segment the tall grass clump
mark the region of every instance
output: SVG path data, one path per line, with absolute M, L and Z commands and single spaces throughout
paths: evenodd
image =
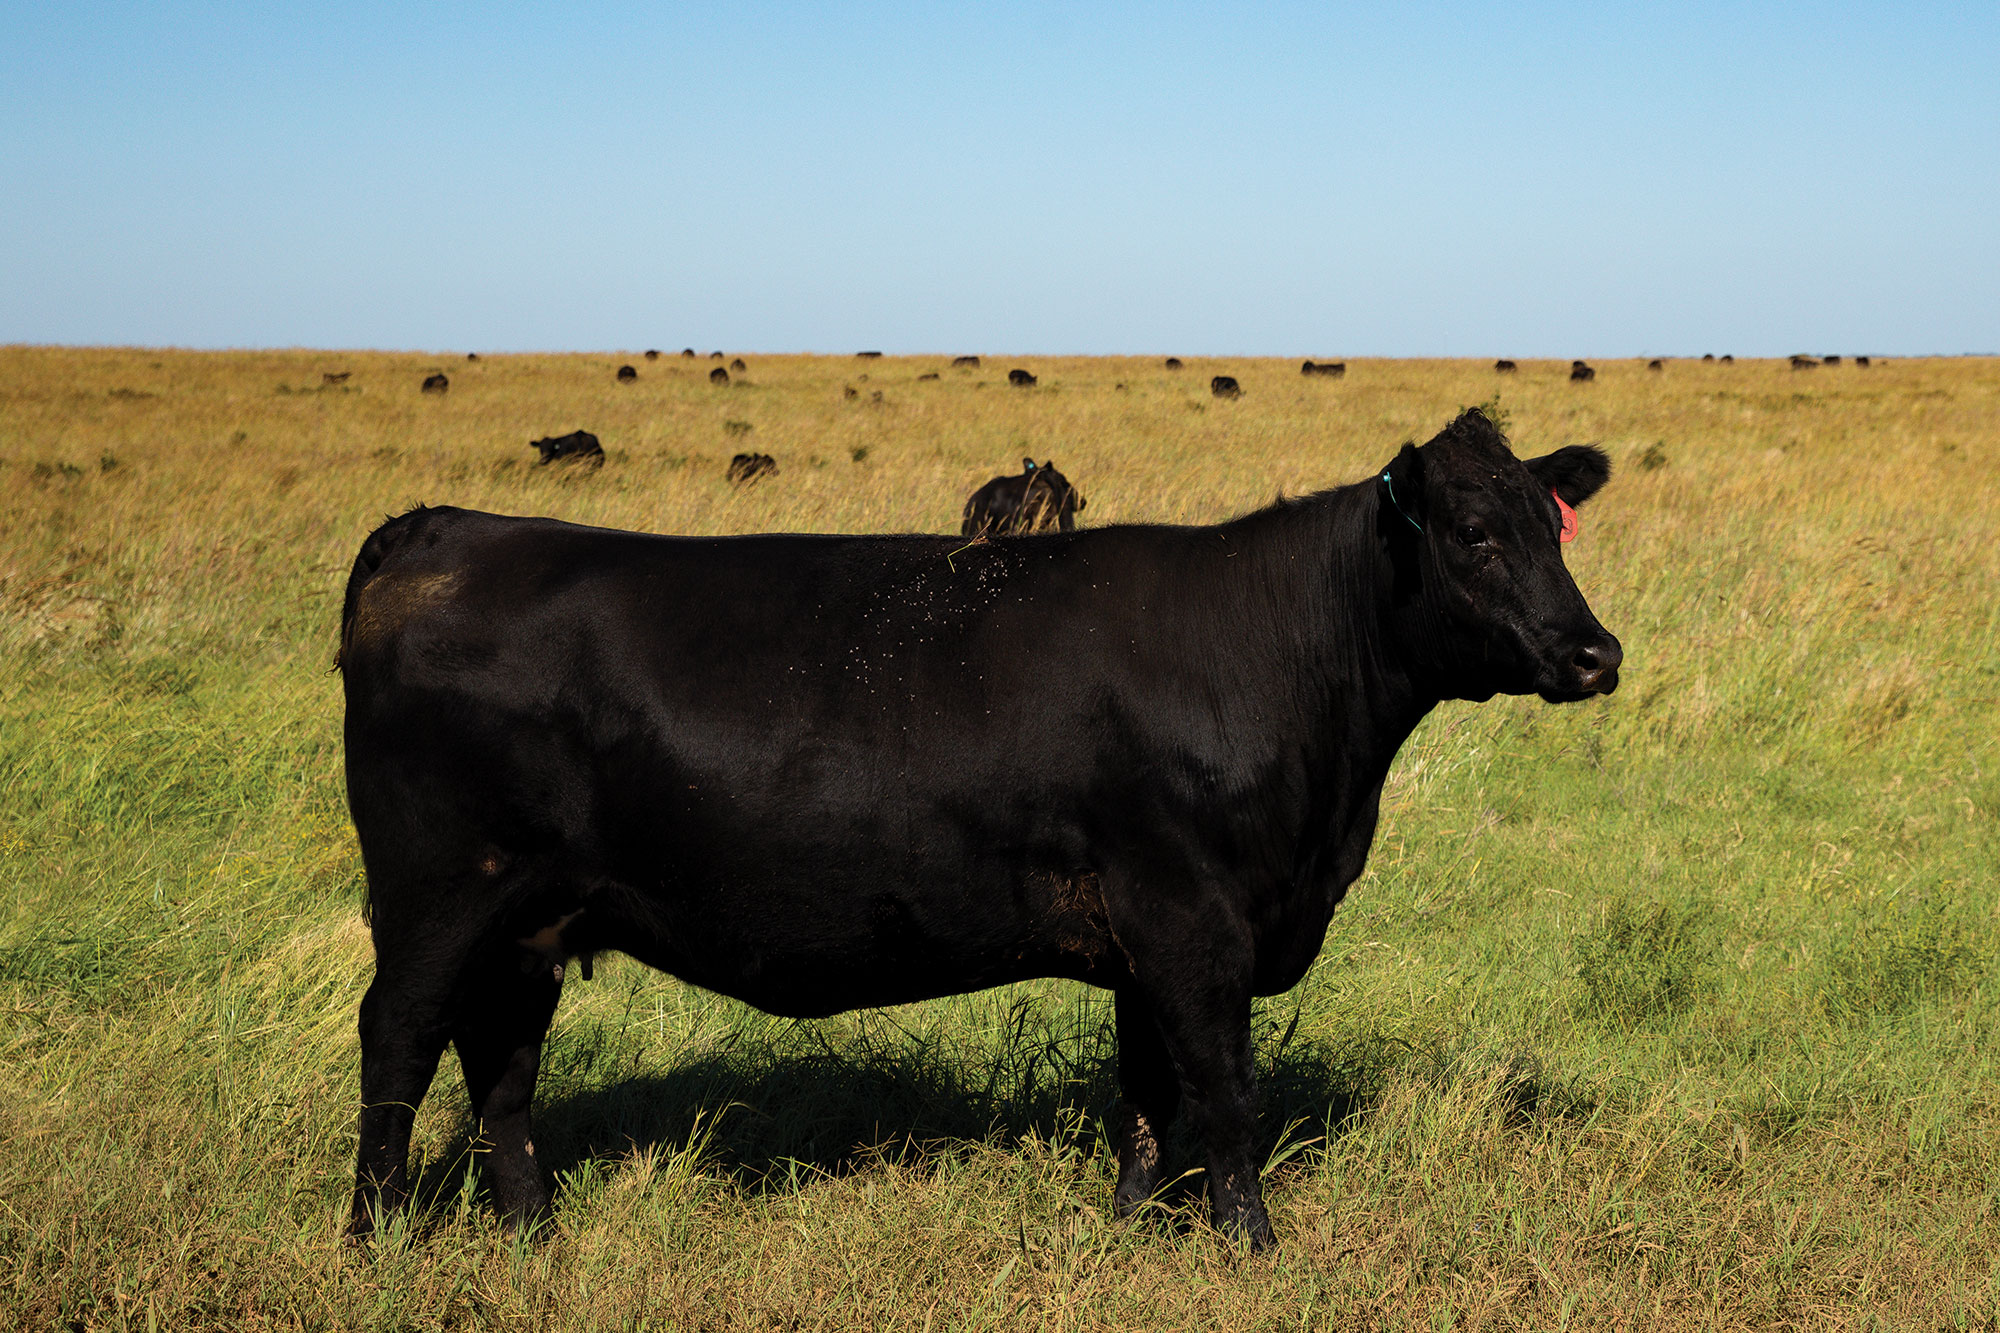
M 1695 1004 L 1710 985 L 1717 922 L 1706 905 L 1659 902 L 1643 905 L 1621 897 L 1606 906 L 1599 921 L 1573 939 L 1577 978 L 1581 986 L 1580 1007 L 1593 1018 L 1628 1026 L 1684 1012 Z

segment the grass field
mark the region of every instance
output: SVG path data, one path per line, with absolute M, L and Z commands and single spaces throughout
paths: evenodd
M 945 358 L 759 358 L 727 389 L 681 358 L 2 349 L 0 372 L 0 1326 L 35 1329 L 2000 1328 L 2000 1280 L 2000 361 L 1900 359 L 1868 369 L 1612 362 L 1579 387 L 1552 361 L 1496 377 L 1485 363 L 1353 361 L 1344 380 L 1303 380 L 1295 362 L 1019 358 L 953 371 Z M 1085 521 L 1214 521 L 1286 493 L 1360 479 L 1464 406 L 1496 399 L 1520 453 L 1597 440 L 1618 467 L 1566 555 L 1627 659 L 1615 697 L 1557 709 L 1529 699 L 1439 708 L 1397 763 L 1374 856 L 1305 982 L 1258 1012 L 1275 1253 L 1244 1257 L 1202 1224 L 1197 1181 L 1139 1226 L 1115 1225 L 1102 1125 L 1114 1097 L 1108 998 L 1055 982 L 806 1024 L 770 1018 L 612 957 L 564 996 L 539 1100 L 538 1150 L 559 1174 L 558 1223 L 539 1246 L 500 1233 L 468 1182 L 470 1125 L 451 1056 L 417 1123 L 422 1209 L 364 1259 L 338 1241 L 352 1173 L 357 1001 L 371 970 L 358 859 L 342 796 L 334 622 L 348 562 L 373 524 L 419 500 L 668 532 L 955 530 L 963 496 L 1025 455 L 1053 459 L 1089 498 Z M 533 467 L 529 439 L 583 427 L 603 438 L 606 466 L 577 474 Z M 781 475 L 741 491 L 722 479 L 730 454 L 772 452 Z M 1242 400 L 1211 400 L 1211 373 L 1241 379 Z M 442 398 L 417 392 L 434 368 L 453 380 Z M 1010 365 L 1041 376 L 1033 391 L 1006 387 Z

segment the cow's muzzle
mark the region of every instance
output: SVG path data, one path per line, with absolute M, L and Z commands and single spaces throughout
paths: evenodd
M 1580 700 L 1594 694 L 1611 694 L 1616 690 L 1623 657 L 1622 648 L 1617 639 L 1609 634 L 1600 632 L 1597 636 L 1578 645 L 1571 650 L 1558 673 L 1558 680 L 1544 686 L 1540 692 L 1549 702 L 1567 702 Z

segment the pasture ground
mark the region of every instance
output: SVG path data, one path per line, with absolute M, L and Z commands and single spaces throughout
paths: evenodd
M 707 358 L 180 352 L 0 348 L 0 1325 L 32 1329 L 1995 1328 L 2000 1286 L 2000 989 L 2000 361 L 1914 360 L 1793 372 L 1782 363 L 1610 362 L 1577 387 L 1561 363 L 1352 362 L 1344 380 L 1302 379 L 1295 362 L 997 358 L 970 372 L 937 358 L 755 357 L 731 388 L 711 387 Z M 335 618 L 348 561 L 378 520 L 422 500 L 662 531 L 955 530 L 962 497 L 1026 455 L 1052 459 L 1089 496 L 1084 521 L 1214 521 L 1285 492 L 1359 480 L 1457 411 L 1493 399 L 1521 453 L 1598 440 L 1618 467 L 1568 554 L 1581 586 L 1628 653 L 1616 696 L 1559 710 L 1528 699 L 1439 708 L 1398 761 L 1372 866 L 1337 915 L 1317 968 L 1258 1014 L 1276 1253 L 1248 1258 L 1205 1229 L 1191 1188 L 1135 1228 L 1114 1224 L 1102 1123 L 1113 1098 L 1108 999 L 1055 982 L 809 1024 L 775 1020 L 612 957 L 564 997 L 540 1099 L 538 1147 L 559 1173 L 559 1222 L 540 1246 L 500 1233 L 469 1186 L 470 1128 L 452 1056 L 417 1122 L 422 1209 L 364 1260 L 338 1243 L 351 1180 L 358 998 L 371 970 L 359 866 L 341 790 Z M 536 469 L 528 440 L 584 427 L 604 441 L 601 472 Z M 722 479 L 730 454 L 772 452 L 781 475 L 741 491 Z M 1240 379 L 1240 401 L 1210 399 L 1211 373 Z

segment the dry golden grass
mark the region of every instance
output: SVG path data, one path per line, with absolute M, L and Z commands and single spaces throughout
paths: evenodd
M 1950 359 L 1794 372 L 1783 363 L 1603 362 L 1594 384 L 1570 385 L 1564 364 L 1352 361 L 1344 380 L 1303 379 L 1295 361 L 993 358 L 972 372 L 935 358 L 760 358 L 728 389 L 708 384 L 708 359 L 2 349 L 0 366 L 0 1322 L 30 1328 L 1994 1328 L 2000 1255 L 2000 1076 L 1991 1056 L 2000 893 L 2000 362 Z M 1026 456 L 1052 459 L 1090 498 L 1084 521 L 1212 521 L 1286 493 L 1360 479 L 1460 409 L 1495 398 L 1521 453 L 1598 440 L 1618 464 L 1568 557 L 1595 609 L 1627 645 L 1626 686 L 1609 701 L 1554 711 L 1530 700 L 1440 709 L 1398 764 L 1376 853 L 1307 981 L 1261 1013 L 1276 1254 L 1236 1256 L 1183 1200 L 1136 1229 L 1113 1225 L 1098 1123 L 1113 1094 L 1104 1001 L 1055 982 L 808 1025 L 771 1020 L 616 959 L 564 998 L 536 1138 L 561 1175 L 557 1232 L 539 1247 L 498 1235 L 464 1182 L 468 1125 L 450 1058 L 418 1123 L 426 1210 L 365 1260 L 337 1244 L 353 1150 L 354 1010 L 370 957 L 340 790 L 334 620 L 348 561 L 373 524 L 419 500 L 673 532 L 954 530 L 965 494 Z M 529 439 L 584 427 L 604 441 L 601 471 L 535 468 Z M 774 453 L 781 475 L 740 490 L 722 478 L 731 453 Z M 1213 401 L 1210 375 L 1235 375 L 1245 396 Z M 442 398 L 417 392 L 433 369 L 453 380 Z

